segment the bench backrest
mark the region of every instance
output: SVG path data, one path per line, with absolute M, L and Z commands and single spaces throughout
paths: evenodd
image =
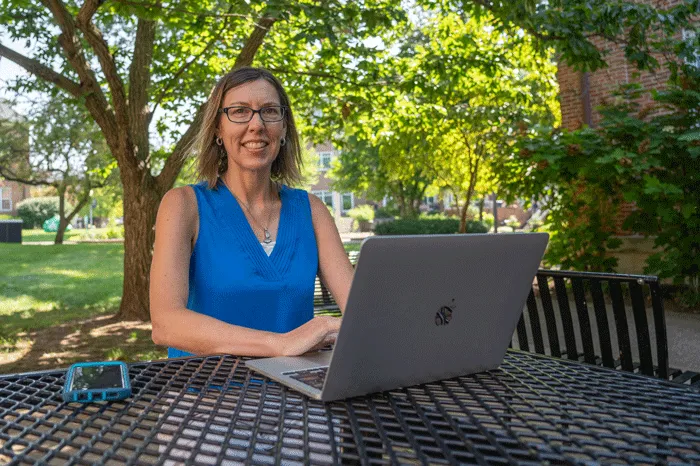
M 317 275 L 315 282 L 314 301 L 314 311 L 317 313 L 325 311 L 338 311 L 339 307 L 327 288 L 323 284 Z M 356 264 L 359 253 L 358 251 L 352 251 L 347 254 L 353 267 Z
M 657 277 L 649 276 L 546 270 L 539 270 L 527 300 L 524 312 L 517 326 L 512 346 L 523 350 L 586 362 L 667 379 L 669 375 L 668 347 L 664 311 Z

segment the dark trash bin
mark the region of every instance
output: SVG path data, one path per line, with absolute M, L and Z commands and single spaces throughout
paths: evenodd
M 0 243 L 22 243 L 22 228 L 23 220 L 0 220 Z

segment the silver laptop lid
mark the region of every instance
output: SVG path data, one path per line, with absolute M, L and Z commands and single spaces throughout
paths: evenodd
M 501 363 L 516 326 L 548 240 L 547 233 L 514 234 L 389 236 L 370 237 L 363 242 L 345 312 L 322 395 L 326 401 L 423 383 L 495 368 Z

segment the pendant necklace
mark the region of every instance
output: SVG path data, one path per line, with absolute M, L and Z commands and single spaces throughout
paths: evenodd
M 251 211 L 248 206 L 244 203 L 235 195 L 231 189 L 228 191 L 232 194 L 239 204 L 243 206 L 250 215 L 251 218 L 258 228 L 262 228 L 264 236 L 264 240 L 262 241 L 264 244 L 268 244 L 272 242 L 271 235 L 268 227 L 262 226 L 260 225 Z M 224 184 L 228 189 L 228 186 L 222 177 Z M 267 224 L 269 225 L 270 221 L 270 216 L 268 216 L 268 220 Z

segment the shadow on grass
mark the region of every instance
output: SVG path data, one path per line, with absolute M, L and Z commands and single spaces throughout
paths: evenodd
M 104 315 L 82 320 L 70 321 L 51 327 L 18 334 L 13 348 L 5 347 L 0 356 L 0 374 L 64 368 L 75 362 L 82 361 L 119 360 L 127 362 L 165 358 L 168 354 L 166 348 L 156 346 L 151 340 L 151 326 L 149 322 L 131 321 L 120 321 L 113 315 Z
M 0 244 L 0 254 L 3 258 L 3 265 L 0 269 L 0 317 L 3 322 L 0 336 L 7 339 L 22 331 L 32 331 L 78 319 L 85 319 L 112 311 L 118 306 L 122 291 L 123 247 L 110 245 L 38 246 L 21 246 L 11 249 Z

